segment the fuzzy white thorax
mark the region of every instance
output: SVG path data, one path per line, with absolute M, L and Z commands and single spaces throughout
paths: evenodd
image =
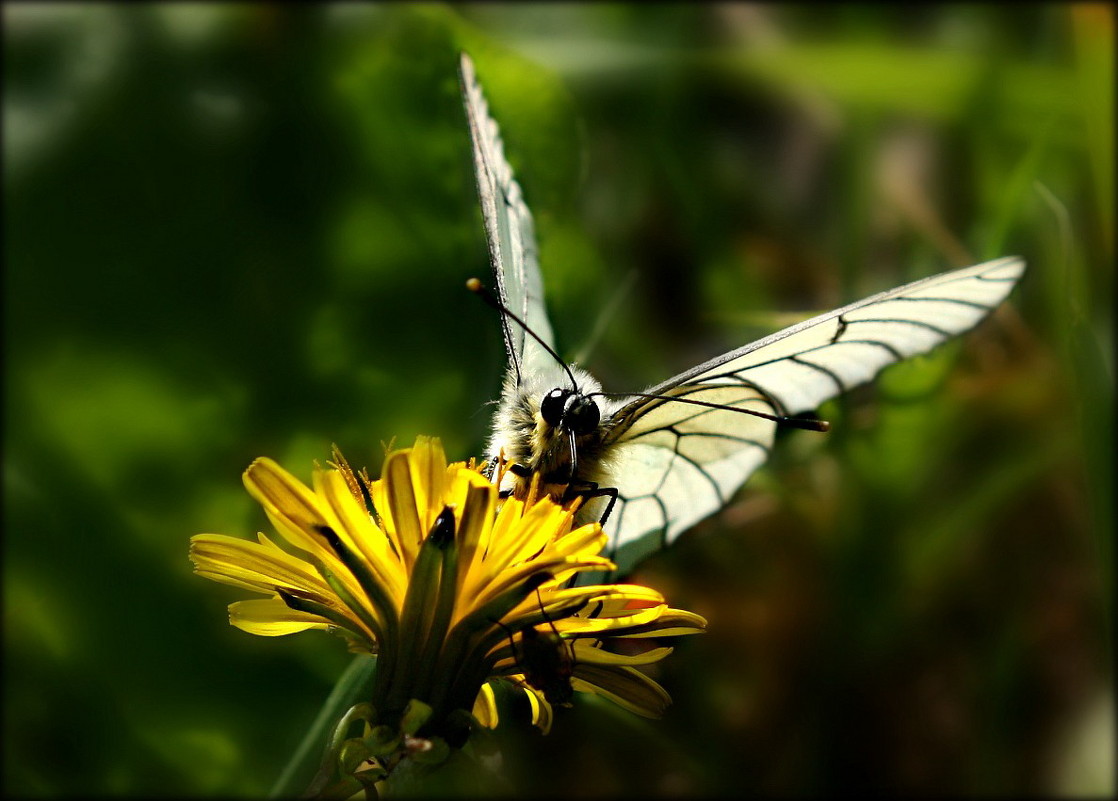
M 570 462 L 570 448 L 567 434 L 546 422 L 540 411 L 541 400 L 554 389 L 573 389 L 570 376 L 556 368 L 522 373 L 518 382 L 515 372 L 511 371 L 506 375 L 488 446 L 489 458 L 494 459 L 503 452 L 506 463 L 520 465 L 541 476 L 541 482 L 551 494 L 561 493 L 566 484 L 548 480 Z M 604 445 L 605 436 L 610 429 L 613 416 L 625 401 L 597 395 L 592 398 L 600 413 L 600 422 L 595 432 L 577 439 L 578 459 L 577 480 L 609 486 L 609 448 Z M 569 365 L 579 392 L 584 396 L 601 391 L 601 384 L 586 371 L 574 365 Z M 527 483 L 509 472 L 501 489 L 526 489 Z

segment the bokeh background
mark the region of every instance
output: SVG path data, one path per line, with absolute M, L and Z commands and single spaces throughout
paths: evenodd
M 497 320 L 462 284 L 488 270 L 456 73 L 457 51 L 471 52 L 536 220 L 557 339 L 614 390 L 636 389 L 805 316 L 939 270 L 1016 252 L 1031 265 L 1010 305 L 961 343 L 888 371 L 878 384 L 823 407 L 832 433 L 793 432 L 730 506 L 641 567 L 639 577 L 710 620 L 710 632 L 682 644 L 655 674 L 676 699 L 663 721 L 647 724 L 589 700 L 561 713 L 550 736 L 540 737 L 513 706 L 497 732 L 510 789 L 523 794 L 578 796 L 870 792 L 1094 795 L 1114 792 L 1113 569 L 1114 12 L 1110 5 L 313 5 L 4 3 L 4 794 L 13 795 L 261 796 L 271 787 L 350 655 L 328 634 L 258 639 L 227 626 L 225 605 L 246 594 L 194 577 L 186 557 L 189 535 L 207 530 L 249 536 L 268 523 L 241 488 L 240 473 L 256 455 L 272 455 L 303 479 L 336 441 L 353 463 L 379 470 L 383 442 L 439 434 L 453 457 L 480 454 L 503 367 Z

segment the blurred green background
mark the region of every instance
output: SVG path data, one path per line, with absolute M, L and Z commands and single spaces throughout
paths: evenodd
M 303 479 L 336 441 L 353 463 L 379 471 L 383 442 L 434 433 L 458 459 L 481 452 L 504 361 L 496 318 L 462 284 L 489 273 L 456 75 L 457 51 L 471 52 L 536 220 L 551 312 L 563 352 L 578 354 L 614 297 L 620 300 L 585 364 L 612 390 L 637 389 L 807 315 L 942 269 L 1012 253 L 1031 265 L 1010 306 L 959 344 L 888 371 L 879 383 L 824 407 L 831 434 L 792 433 L 731 506 L 643 565 L 638 577 L 710 620 L 710 633 L 683 643 L 655 674 L 676 700 L 664 720 L 648 725 L 590 701 L 560 712 L 552 734 L 542 738 L 510 707 L 498 732 L 511 787 L 522 793 L 572 796 L 850 793 L 1113 793 L 1113 556 L 1114 25 L 1111 5 L 403 5 L 4 5 L 4 792 L 9 795 L 261 796 L 271 785 L 349 657 L 340 641 L 321 634 L 266 640 L 230 628 L 224 607 L 245 594 L 192 576 L 187 538 L 202 530 L 249 536 L 268 523 L 241 487 L 240 473 L 256 455 L 272 455 Z

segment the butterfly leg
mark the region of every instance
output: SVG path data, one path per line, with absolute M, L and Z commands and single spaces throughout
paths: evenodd
M 530 478 L 532 474 L 531 469 L 522 464 L 516 463 L 508 464 L 508 471 L 518 478 L 525 479 Z M 505 489 L 499 491 L 499 498 L 503 500 L 513 496 L 515 489 Z
M 584 487 L 578 488 L 568 488 L 565 499 L 569 500 L 579 496 L 585 501 L 600 497 L 608 497 L 609 501 L 599 521 L 600 524 L 604 525 L 612 511 L 618 497 L 618 489 L 614 487 L 601 488 L 597 482 L 586 481 Z

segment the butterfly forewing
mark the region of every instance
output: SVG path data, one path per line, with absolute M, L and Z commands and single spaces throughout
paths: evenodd
M 1025 268 L 1021 259 L 1004 258 L 913 282 L 819 316 L 712 360 L 648 390 L 652 394 L 665 394 L 788 416 L 816 409 L 822 402 L 872 379 L 883 367 L 906 357 L 929 351 L 943 341 L 973 327 L 1008 295 Z M 616 413 L 610 439 L 618 499 L 606 527 L 621 571 L 633 564 L 627 554 L 638 555 L 672 541 L 680 532 L 718 509 L 767 457 L 776 423 L 749 415 L 637 398 Z
M 520 188 L 505 157 L 503 144 L 497 124 L 490 115 L 470 57 L 463 52 L 460 59 L 460 78 L 471 137 L 475 173 L 491 265 L 501 302 L 521 318 L 542 339 L 552 346 L 553 337 L 543 300 L 543 285 L 539 267 L 533 220 Z M 510 364 L 518 378 L 527 371 L 544 370 L 554 372 L 559 369 L 550 355 L 517 324 L 503 317 L 502 323 Z
M 811 411 L 823 401 L 873 378 L 882 367 L 906 357 L 926 352 L 947 339 L 973 327 L 1008 295 L 1025 268 L 1022 259 L 1008 257 L 933 276 L 878 294 L 808 320 L 709 361 L 656 386 L 650 392 L 666 392 L 692 382 L 702 382 L 717 378 L 747 382 L 766 392 L 785 415 Z

